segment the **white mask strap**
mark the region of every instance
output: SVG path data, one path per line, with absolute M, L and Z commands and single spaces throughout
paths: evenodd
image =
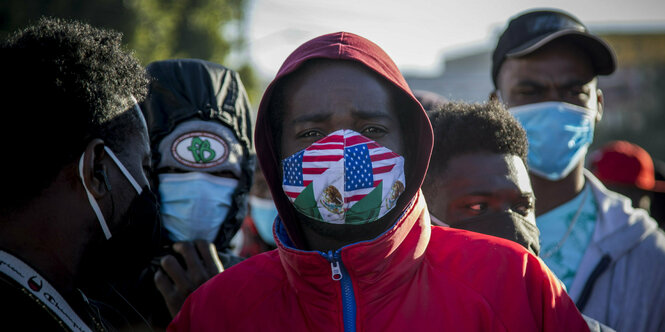
M 96 215 L 102 229 L 107 240 L 111 238 L 112 235 L 103 215 L 96 200 L 90 192 L 87 186 L 83 176 L 83 166 L 85 150 L 79 160 L 79 175 L 87 195 L 90 204 L 93 210 Z M 105 146 L 104 148 L 109 155 L 120 170 L 137 192 L 137 194 L 141 194 L 143 189 L 140 187 L 133 177 L 115 155 L 109 148 Z
M 431 213 L 430 212 L 430 217 L 431 223 L 437 226 L 449 227 L 450 226 L 436 217 Z
M 83 166 L 85 151 L 80 158 L 79 163 L 79 175 L 85 190 L 90 204 L 94 212 L 95 213 L 107 240 L 111 238 L 111 233 L 106 222 L 97 202 L 90 192 L 87 186 L 83 176 Z
M 133 177 L 115 155 L 109 148 L 105 146 L 104 148 L 109 155 L 116 164 L 120 170 L 127 179 L 131 184 L 139 195 L 141 194 L 143 189 L 140 187 Z

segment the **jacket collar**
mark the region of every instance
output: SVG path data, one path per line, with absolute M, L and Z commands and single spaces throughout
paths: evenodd
M 656 222 L 642 209 L 633 209 L 630 199 L 609 190 L 589 171 L 585 169 L 585 178 L 590 185 L 598 206 L 599 212 L 592 240 L 604 253 L 609 254 L 614 259 L 618 258 L 638 244 L 649 234 L 655 231 L 658 227 Z
M 583 289 L 594 270 L 604 256 L 609 255 L 612 261 L 617 261 L 650 234 L 657 230 L 657 224 L 641 209 L 633 209 L 629 199 L 607 189 L 592 173 L 585 169 L 584 173 L 586 182 L 591 187 L 594 198 L 598 206 L 598 217 L 591 242 L 586 249 L 575 276 L 573 283 L 568 291 L 570 297 L 576 301 L 580 299 Z
M 406 282 L 417 269 L 424 256 L 430 237 L 431 231 L 429 214 L 421 190 L 416 195 L 394 226 L 376 238 L 348 245 L 333 253 L 335 258 L 341 257 L 341 262 L 353 282 L 355 292 L 363 294 L 365 300 L 371 301 Z M 290 241 L 279 218 L 275 226 L 279 256 L 289 282 L 298 292 L 307 292 L 310 299 L 329 299 L 339 292 L 339 285 L 332 279 L 331 258 L 327 253 L 316 251 L 307 251 L 296 249 Z

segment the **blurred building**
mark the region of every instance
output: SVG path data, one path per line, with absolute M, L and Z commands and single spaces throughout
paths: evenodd
M 487 47 L 478 47 L 480 48 L 462 50 L 445 58 L 443 62 L 443 70 L 439 75 L 425 76 L 415 76 L 405 72 L 405 78 L 412 90 L 423 90 L 435 92 L 453 101 L 481 102 L 486 100 L 493 89 L 490 73 L 491 71 L 491 54 L 492 50 Z
M 599 33 L 615 50 L 619 65 L 617 70 L 613 75 L 601 78 L 599 84 L 604 93 L 607 107 L 611 111 L 606 114 L 603 121 L 606 128 L 612 130 L 624 128 L 635 131 L 643 129 L 649 117 L 649 112 L 664 111 L 665 105 L 662 104 L 665 99 L 662 95 L 665 71 L 665 26 L 659 27 L 634 27 L 618 32 L 607 29 L 604 33 Z M 660 91 L 655 91 L 660 83 Z
M 600 144 L 610 140 L 623 139 L 632 141 L 644 147 L 657 159 L 665 160 L 665 24 L 637 25 L 622 25 L 591 26 L 591 30 L 606 40 L 615 50 L 619 65 L 616 72 L 609 77 L 599 77 L 599 86 L 604 92 L 606 106 L 602 122 L 597 131 L 596 143 Z M 405 73 L 405 78 L 412 89 L 433 91 L 451 100 L 460 100 L 470 102 L 481 102 L 487 100 L 490 92 L 494 89 L 490 76 L 491 66 L 491 53 L 496 42 L 494 41 L 485 46 L 463 49 L 447 55 L 443 60 L 442 73 L 434 73 L 430 76 Z

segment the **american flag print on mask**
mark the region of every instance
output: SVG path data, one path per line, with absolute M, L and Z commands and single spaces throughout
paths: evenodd
M 334 132 L 282 161 L 283 173 L 283 190 L 298 211 L 306 216 L 319 221 L 338 224 L 361 224 L 374 221 L 382 217 L 394 207 L 398 198 L 405 189 L 404 158 L 353 130 L 344 129 Z

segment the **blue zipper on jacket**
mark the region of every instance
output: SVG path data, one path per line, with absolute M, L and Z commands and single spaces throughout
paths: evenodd
M 331 249 L 327 254 L 322 252 L 322 256 L 330 262 L 331 266 L 332 280 L 341 282 L 340 283 L 342 298 L 344 329 L 345 332 L 356 332 L 356 305 L 353 287 L 351 280 L 348 273 L 345 268 L 341 259 L 341 248 L 333 253 Z

